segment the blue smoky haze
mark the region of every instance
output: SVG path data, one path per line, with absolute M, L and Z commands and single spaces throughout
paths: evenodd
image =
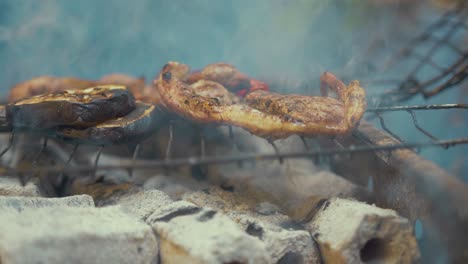
M 2 95 L 6 95 L 10 87 L 18 82 L 42 75 L 71 76 L 90 79 L 96 79 L 103 75 L 116 72 L 146 77 L 149 82 L 167 61 L 174 60 L 189 64 L 196 69 L 210 63 L 221 61 L 233 64 L 246 73 L 270 80 L 284 80 L 282 91 L 317 95 L 319 88 L 319 75 L 327 70 L 337 73 L 339 77 L 374 79 L 389 77 L 378 75 L 378 69 L 386 58 L 438 17 L 441 13 L 426 7 L 430 1 L 410 0 L 206 0 L 78 0 L 0 0 L 0 85 Z M 436 136 L 443 139 L 467 136 L 467 122 L 448 111 L 417 113 L 421 125 Z M 468 182 L 467 145 L 446 150 L 434 148 L 421 150 L 421 154 Z M 386 116 L 387 125 L 408 141 L 422 141 L 422 135 L 412 127 L 411 120 L 406 113 Z M 459 93 L 455 89 L 426 101 L 417 97 L 405 103 L 410 105 L 446 103 L 467 103 L 468 92 Z M 401 77 L 407 74 L 410 65 L 400 65 L 390 76 Z M 445 256 L 439 253 L 432 261 L 443 263 Z M 448 62 L 453 61 L 453 56 L 448 53 L 440 55 Z M 374 94 L 381 92 L 370 86 L 365 87 L 368 92 Z M 310 84 L 305 87 L 296 84 L 303 82 Z M 426 70 L 423 74 L 435 74 Z
M 427 9 L 429 1 L 401 0 L 370 1 L 356 0 L 259 0 L 255 1 L 243 0 L 234 1 L 226 0 L 138 0 L 134 1 L 122 0 L 102 1 L 96 0 L 64 1 L 55 0 L 0 0 L 0 69 L 1 91 L 4 96 L 10 87 L 18 82 L 42 75 L 72 76 L 91 79 L 96 79 L 105 74 L 117 72 L 146 77 L 149 82 L 167 61 L 174 60 L 186 63 L 196 69 L 210 63 L 222 61 L 234 64 L 243 71 L 266 80 L 281 80 L 284 84 L 277 88 L 282 91 L 318 95 L 320 74 L 328 69 L 348 81 L 353 78 L 375 79 L 383 76 L 378 76 L 376 68 L 401 45 L 416 35 L 441 14 Z M 466 134 L 466 123 L 456 126 L 442 125 L 455 118 L 446 111 L 435 113 L 417 113 L 421 124 L 443 140 Z M 438 149 L 423 150 L 421 154 L 467 180 L 466 147 L 459 147 L 442 152 Z M 401 137 L 413 141 L 422 139 L 415 129 L 407 129 L 411 124 L 407 116 L 388 117 L 388 125 L 398 132 Z M 466 102 L 466 98 L 453 91 L 427 101 L 417 97 L 407 104 L 447 103 Z M 391 76 L 403 77 L 407 72 L 409 65 L 400 65 Z M 370 95 L 381 92 L 370 86 L 365 87 Z M 447 61 L 452 58 L 447 53 Z M 307 86 L 297 85 L 306 82 Z
M 0 53 L 2 69 L 1 74 L 3 93 L 11 84 L 39 75 L 46 74 L 87 78 L 95 78 L 111 72 L 122 72 L 138 76 L 143 75 L 151 79 L 164 63 L 170 60 L 178 60 L 197 68 L 216 61 L 226 61 L 251 74 L 265 76 L 283 76 L 290 79 L 318 78 L 319 74 L 326 70 L 334 71 L 366 68 L 361 65 L 370 37 L 377 37 L 391 30 L 389 23 L 399 18 L 392 12 L 379 14 L 373 11 L 370 4 L 361 4 L 357 1 L 288 1 L 282 0 L 260 1 L 196 0 L 192 1 L 148 0 L 129 1 L 123 0 L 104 1 L 12 0 L 0 0 Z

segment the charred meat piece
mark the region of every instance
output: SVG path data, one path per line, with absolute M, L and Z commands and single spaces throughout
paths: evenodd
M 202 70 L 198 72 L 195 72 L 189 76 L 186 80 L 187 83 L 193 83 L 203 79 L 217 82 L 221 84 L 231 91 L 234 92 L 241 89 L 248 89 L 250 86 L 250 81 L 248 77 L 244 74 L 240 72 L 233 66 L 229 64 L 225 63 L 215 63 L 207 66 Z
M 256 91 L 246 95 L 246 103 L 251 107 L 267 114 L 282 116 L 285 119 L 289 119 L 292 121 L 303 123 L 313 123 L 326 125 L 339 124 L 344 118 L 344 105 L 341 101 L 328 97 L 317 97 L 297 95 L 285 95 L 276 93 L 261 91 Z
M 322 96 L 285 95 L 276 93 L 267 92 L 259 90 L 248 94 L 245 98 L 248 105 L 265 113 L 269 114 L 278 115 L 296 122 L 300 122 L 306 124 L 314 124 L 319 126 L 318 131 L 324 131 L 319 134 L 345 134 L 354 128 L 358 123 L 364 114 L 366 107 L 365 91 L 359 85 L 355 80 L 347 87 L 328 72 L 322 76 L 322 94 L 327 95 L 326 85 L 329 84 L 336 88 L 332 88 L 337 95 L 338 99 Z
M 74 142 L 79 143 L 97 145 L 119 144 L 140 141 L 144 139 L 155 131 L 159 122 L 161 116 L 157 108 L 153 105 L 137 102 L 134 110 L 125 116 L 110 120 L 85 129 L 67 128 L 58 129 L 56 133 L 57 137 Z
M 176 62 L 169 62 L 164 67 L 155 81 L 155 85 L 161 97 L 161 101 L 165 108 L 189 120 L 204 123 L 213 123 L 239 126 L 256 135 L 267 138 L 283 138 L 295 134 L 307 136 L 313 136 L 322 134 L 331 135 L 345 134 L 351 131 L 357 124 L 363 115 L 366 105 L 364 89 L 360 87 L 358 81 L 353 81 L 347 88 L 330 73 L 325 73 L 322 77 L 322 91 L 325 92 L 328 84 L 332 90 L 337 93 L 339 99 L 293 95 L 285 95 L 275 94 L 263 91 L 255 91 L 247 95 L 245 103 L 228 104 L 217 99 L 199 94 L 184 82 L 171 73 L 174 71 L 178 73 L 183 65 Z
M 266 83 L 256 80 L 250 78 L 245 74 L 241 72 L 231 65 L 226 63 L 215 63 L 207 66 L 202 70 L 191 74 L 184 78 L 178 73 L 176 77 L 190 84 L 194 83 L 200 80 L 207 80 L 216 82 L 222 85 L 231 92 L 236 94 L 240 96 L 244 96 L 248 92 L 256 90 L 268 90 L 268 86 Z M 186 66 L 180 66 L 183 67 L 188 67 Z
M 72 90 L 83 89 L 97 85 L 96 81 L 84 80 L 76 78 L 70 77 L 59 78 L 51 76 L 40 76 L 27 81 L 22 82 L 18 84 L 11 88 L 8 98 L 8 102 L 12 103 L 32 96 L 60 92 L 67 90 Z
M 153 104 L 157 105 L 160 101 L 159 96 L 152 85 L 147 85 L 145 82 L 145 78 L 143 77 L 136 78 L 125 74 L 117 73 L 106 75 L 97 81 L 98 84 L 103 85 L 111 84 L 118 85 L 122 85 L 127 87 L 133 94 L 136 100 L 144 102 L 149 104 Z
M 88 127 L 105 121 L 111 119 L 124 116 L 135 109 L 135 100 L 132 94 L 124 86 L 106 85 L 79 90 L 72 90 L 43 95 L 35 96 L 10 104 L 6 105 L 6 114 L 8 122 L 15 128 L 23 128 L 44 129 L 63 126 Z
M 198 95 L 210 98 L 217 100 L 220 104 L 227 105 L 231 105 L 235 103 L 240 103 L 240 98 L 230 92 L 220 84 L 216 82 L 207 80 L 200 80 L 190 85 L 190 88 Z
M 136 100 L 157 104 L 157 100 L 150 95 L 154 94 L 153 89 L 151 86 L 145 84 L 145 78 L 143 77 L 136 78 L 125 74 L 119 73 L 114 73 L 107 75 L 103 76 L 96 82 L 101 85 L 111 84 L 118 85 L 122 85 L 127 87 L 133 94 Z
M 18 84 L 11 88 L 9 93 L 8 102 L 12 103 L 33 96 L 58 92 L 61 92 L 67 90 L 78 90 L 100 85 L 119 85 L 126 86 L 133 94 L 136 99 L 147 102 L 157 103 L 157 97 L 154 96 L 154 92 L 151 86 L 145 85 L 145 80 L 143 77 L 137 78 L 124 74 L 118 73 L 114 73 L 104 76 L 98 80 L 87 80 L 70 77 L 62 77 L 45 76 L 37 77 L 27 81 Z

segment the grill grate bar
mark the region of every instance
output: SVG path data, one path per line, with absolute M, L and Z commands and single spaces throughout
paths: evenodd
M 66 165 L 68 165 L 73 159 L 73 158 L 77 151 L 79 146 L 80 146 L 79 144 L 75 144 L 70 155 L 69 156 L 65 164 Z
M 200 153 L 201 157 L 205 157 L 206 149 L 206 144 L 205 135 L 203 129 L 204 128 L 199 127 L 198 132 L 199 132 L 200 142 Z
M 468 73 L 468 64 L 465 64 L 463 68 L 458 71 L 448 80 L 444 83 L 437 87 L 429 91 L 424 91 L 422 92 L 425 98 L 428 98 L 433 96 L 439 93 L 448 88 L 450 88 L 463 82 L 466 77 L 467 79 Z
M 432 105 L 428 105 L 406 106 L 391 106 L 387 107 L 369 108 L 365 111 L 370 112 L 376 113 L 385 112 L 401 111 L 416 110 L 429 110 L 450 109 L 468 109 L 468 104 L 436 104 Z
M 418 36 L 411 41 L 384 64 L 383 71 L 386 71 L 394 67 L 398 63 L 403 63 L 404 59 L 413 58 L 418 62 L 416 64 L 402 80 L 381 81 L 377 80 L 373 80 L 366 83 L 390 84 L 395 87 L 379 95 L 384 105 L 389 105 L 408 100 L 414 96 L 420 94 L 425 98 L 428 98 L 438 94 L 449 88 L 454 87 L 463 82 L 468 76 L 468 50 L 464 49 L 463 42 L 453 40 L 461 36 L 461 38 L 468 37 L 468 28 L 465 21 L 467 6 L 459 5 L 441 16 L 437 21 L 430 25 Z M 444 48 L 451 50 L 457 57 L 453 63 L 447 67 L 443 67 L 441 62 L 438 62 L 437 55 L 443 52 Z M 428 65 L 441 73 L 426 80 L 417 78 L 418 74 L 422 72 L 424 65 Z M 432 46 L 423 54 L 416 52 L 422 45 L 428 45 L 428 42 Z M 444 33 L 440 36 L 435 36 L 436 32 Z M 457 41 L 461 43 L 456 45 Z
M 140 144 L 137 144 L 134 149 L 132 157 L 132 160 L 134 163 L 137 159 L 140 147 Z M 132 178 L 133 176 L 133 172 L 134 172 L 133 168 L 130 168 L 129 171 L 129 177 Z
M 416 37 L 408 43 L 406 47 L 403 48 L 399 51 L 386 63 L 384 68 L 388 69 L 394 66 L 402 57 L 406 57 L 410 55 L 413 51 L 414 47 L 421 43 L 426 42 L 427 40 L 432 38 L 432 32 L 444 27 L 450 22 L 451 17 L 456 16 L 460 12 L 461 8 L 456 8 L 446 11 L 439 19 L 428 26 L 420 35 Z
M 167 160 L 170 159 L 171 155 L 171 151 L 173 139 L 173 123 L 171 122 L 169 122 L 169 136 L 166 149 L 166 153 L 165 157 Z
M 15 133 L 13 132 L 11 132 L 8 142 L 8 145 L 4 148 L 0 154 L 0 159 L 12 146 L 14 141 L 14 137 Z
M 64 165 L 66 169 L 66 166 L 67 168 L 69 164 L 70 164 L 74 157 L 77 152 L 80 145 L 79 144 L 75 144 Z M 60 172 L 59 177 L 60 178 L 62 178 L 65 173 L 65 171 L 64 170 Z
M 383 96 L 386 98 L 391 95 L 391 100 L 402 101 L 409 99 L 416 94 L 421 93 L 427 98 L 435 95 L 439 93 L 443 90 L 447 88 L 451 87 L 460 83 L 468 76 L 466 69 L 468 66 L 468 53 L 466 53 L 445 70 L 445 71 L 422 83 L 415 79 L 408 78 L 400 84 L 398 89 L 395 89 L 384 92 Z M 450 78 L 438 87 L 428 91 L 425 90 L 448 76 L 450 76 Z M 454 82 L 455 79 L 458 82 Z
M 329 148 L 311 147 L 308 141 L 303 137 L 299 136 L 305 148 L 305 152 L 292 154 L 282 154 L 271 139 L 267 139 L 274 149 L 273 157 L 281 163 L 287 158 L 302 157 L 308 157 L 316 161 L 324 160 L 334 155 L 339 155 L 345 153 L 349 155 L 357 151 L 374 151 L 400 149 L 418 149 L 422 146 L 430 145 L 440 146 L 446 148 L 455 145 L 468 143 L 466 138 L 451 140 L 440 140 L 430 132 L 421 126 L 414 111 L 449 109 L 468 109 L 468 104 L 437 104 L 431 105 L 395 106 L 371 108 L 367 109 L 368 114 L 379 118 L 381 128 L 400 142 L 392 146 L 373 146 L 354 148 L 346 148 L 342 146 L 335 141 L 335 147 Z M 157 159 L 152 166 L 156 167 L 161 166 L 165 169 L 170 167 L 184 165 L 199 165 L 215 163 L 225 163 L 231 161 L 236 162 L 241 167 L 244 160 L 255 159 L 270 159 L 269 155 L 264 156 L 242 152 L 235 137 L 231 127 L 229 125 L 229 140 L 233 143 L 233 147 L 237 149 L 243 156 L 227 157 L 227 161 L 223 158 L 217 159 L 206 155 L 206 140 L 203 129 L 199 125 L 195 125 L 198 132 L 200 143 L 200 152 L 196 158 L 191 157 L 172 159 L 171 157 L 172 145 L 174 141 L 174 125 L 177 120 L 168 120 L 169 136 L 165 156 L 162 161 Z M 414 143 L 412 144 L 405 142 L 386 126 L 384 114 L 388 112 L 395 112 L 397 111 L 406 111 L 411 117 L 415 128 L 426 136 L 431 140 L 431 144 L 427 143 Z M 128 168 L 129 175 L 132 176 L 133 172 L 133 168 L 138 168 L 141 164 L 137 157 L 140 145 L 136 145 L 128 158 L 130 165 L 125 165 L 124 168 Z M 9 142 L 5 149 L 0 153 L 0 157 L 12 147 L 14 139 L 14 135 L 19 132 L 24 133 L 35 133 L 35 131 L 15 131 L 11 132 Z M 100 169 L 99 160 L 104 147 L 98 145 L 99 149 L 94 161 L 90 167 L 95 168 L 94 174 L 99 167 Z M 69 169 L 66 168 L 73 159 L 79 145 L 76 144 L 64 166 L 66 170 L 60 166 L 61 174 Z M 47 146 L 47 135 L 41 149 L 37 155 L 38 156 L 44 151 Z M 33 160 L 33 165 L 30 169 L 36 171 L 42 169 L 34 164 L 37 157 Z M 15 169 L 9 168 L 10 172 Z
M 242 154 L 230 156 L 215 156 L 197 157 L 181 158 L 166 160 L 128 160 L 122 159 L 120 163 L 116 165 L 84 166 L 79 167 L 62 165 L 47 166 L 32 168 L 23 167 L 17 168 L 4 167 L 3 174 L 14 175 L 37 172 L 37 171 L 58 172 L 94 172 L 98 169 L 106 170 L 117 169 L 126 169 L 130 168 L 137 169 L 152 169 L 164 167 L 194 166 L 199 165 L 225 164 L 247 161 L 259 161 L 284 159 L 307 158 L 328 158 L 337 155 L 350 155 L 356 153 L 375 151 L 385 151 L 389 152 L 397 150 L 424 148 L 438 146 L 444 146 L 449 147 L 457 145 L 468 144 L 468 138 L 460 138 L 449 140 L 442 140 L 426 142 L 405 143 L 380 146 L 356 146 L 348 148 L 336 148 L 319 150 L 302 152 L 277 153 L 271 154 Z
M 422 63 L 421 68 L 426 62 L 429 66 L 430 65 L 441 73 L 447 72 L 449 70 L 439 65 L 430 57 L 425 56 L 415 52 L 411 54 L 413 55 L 413 57 L 420 59 L 423 64 Z M 413 75 L 408 76 L 407 79 L 413 79 L 414 77 L 413 78 L 414 73 L 418 71 L 419 69 L 420 68 L 415 68 L 417 69 L 414 69 Z
M 421 127 L 418 122 L 415 113 L 411 110 L 406 111 L 411 115 L 414 125 L 417 129 L 432 140 L 435 141 L 439 140 L 438 139 L 426 130 Z
M 446 46 L 452 50 L 459 55 L 462 56 L 466 53 L 465 52 L 453 43 L 446 39 L 441 39 L 434 36 L 431 36 L 431 39 L 435 41 L 443 41 L 444 45 Z
M 378 117 L 380 124 L 381 128 L 391 135 L 396 139 L 401 142 L 404 142 L 401 138 L 389 129 L 385 124 L 384 120 L 382 116 L 379 112 L 377 112 L 374 114 Z
M 47 147 L 48 139 L 46 136 L 43 141 L 43 143 L 40 149 L 36 155 L 33 159 L 32 163 L 34 167 L 36 165 L 39 159 L 42 154 L 46 149 Z
M 96 156 L 93 168 L 93 178 L 96 179 L 96 175 L 98 168 L 99 160 L 104 148 L 104 146 L 100 146 L 96 155 Z
M 304 146 L 307 151 L 310 151 L 310 148 L 304 136 L 301 135 L 300 138 Z
M 275 154 L 279 155 L 278 156 L 278 159 L 281 164 L 282 164 L 284 160 L 283 158 L 279 156 L 280 152 L 278 148 L 274 142 L 273 140 L 269 139 L 267 140 L 270 145 L 271 143 L 272 148 L 273 147 Z
M 408 106 L 400 106 L 384 107 L 367 109 L 367 112 L 372 113 L 379 119 L 380 124 L 381 128 L 391 135 L 400 142 L 404 141 L 385 125 L 384 119 L 382 113 L 386 112 L 390 112 L 405 111 L 410 114 L 414 127 L 430 139 L 434 141 L 438 141 L 438 138 L 431 134 L 431 133 L 420 126 L 416 116 L 413 111 L 420 110 L 429 110 L 452 109 L 468 109 L 468 104 L 443 104 L 439 105 L 430 105 Z M 442 145 L 443 148 L 447 148 L 448 146 Z

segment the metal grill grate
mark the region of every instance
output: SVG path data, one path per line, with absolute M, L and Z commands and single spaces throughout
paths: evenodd
M 417 95 L 421 95 L 425 98 L 429 98 L 439 94 L 447 89 L 459 86 L 468 77 L 468 51 L 463 43 L 468 42 L 468 26 L 466 22 L 466 17 L 468 13 L 468 5 L 461 4 L 446 12 L 435 22 L 427 27 L 421 34 L 412 40 L 403 48 L 389 59 L 383 66 L 382 73 L 390 72 L 391 70 L 406 64 L 410 64 L 410 61 L 415 61 L 415 64 L 402 79 L 376 80 L 371 80 L 366 83 L 381 85 L 387 89 L 378 97 L 381 105 L 392 105 L 399 104 L 412 98 Z M 448 66 L 442 58 L 446 58 L 441 54 L 449 54 L 453 59 Z M 436 74 L 422 74 L 426 67 L 428 67 Z
M 385 69 L 395 68 L 411 59 L 416 61 L 416 65 L 410 69 L 404 78 L 400 80 L 382 80 L 366 81 L 383 84 L 390 84 L 394 87 L 379 95 L 380 107 L 368 109 L 366 116 L 367 120 L 377 119 L 381 128 L 393 137 L 399 142 L 388 146 L 359 146 L 352 148 L 345 148 L 338 144 L 331 148 L 312 149 L 304 138 L 301 138 L 307 151 L 295 153 L 279 153 L 274 142 L 270 142 L 276 153 L 269 154 L 241 153 L 235 156 L 213 157 L 206 155 L 205 136 L 200 127 L 199 132 L 200 150 L 198 156 L 173 159 L 171 155 L 175 138 L 172 131 L 173 121 L 168 121 L 169 131 L 169 136 L 164 158 L 159 160 L 145 161 L 138 159 L 139 145 L 135 147 L 129 158 L 118 165 L 106 166 L 99 163 L 100 154 L 105 146 L 100 146 L 93 166 L 75 167 L 69 166 L 80 145 L 75 146 L 64 164 L 53 167 L 45 167 L 33 166 L 29 168 L 16 168 L 4 166 L 4 173 L 13 174 L 21 174 L 39 170 L 54 171 L 78 171 L 89 172 L 101 168 L 142 168 L 175 167 L 185 165 L 195 165 L 240 162 L 249 160 L 276 159 L 282 160 L 290 158 L 310 157 L 315 158 L 324 158 L 336 155 L 347 155 L 357 152 L 390 151 L 398 149 L 418 149 L 428 147 L 439 146 L 444 148 L 467 143 L 468 135 L 461 138 L 445 139 L 439 139 L 431 132 L 424 128 L 418 120 L 416 112 L 423 111 L 447 109 L 453 111 L 467 110 L 467 104 L 422 105 L 418 106 L 394 106 L 419 94 L 427 98 L 440 93 L 451 87 L 459 87 L 468 75 L 468 50 L 462 45 L 460 39 L 468 40 L 468 26 L 464 19 L 468 12 L 468 6 L 461 4 L 448 11 L 407 44 L 404 48 L 394 55 L 385 65 Z M 410 142 L 403 140 L 396 130 L 388 127 L 385 116 L 389 112 L 407 112 L 415 129 L 425 136 L 426 141 Z M 26 131 L 13 131 L 6 125 L 6 121 L 0 119 L 0 132 L 11 133 L 10 140 L 0 152 L 0 158 L 12 148 L 16 134 Z M 444 66 L 437 55 L 450 49 L 455 60 L 448 66 Z M 423 80 L 419 74 L 426 65 L 430 67 L 438 73 Z M 39 151 L 33 159 L 32 164 L 35 165 L 41 154 L 46 150 L 48 139 L 45 138 Z M 231 128 L 229 134 L 230 140 L 236 142 Z M 425 50 L 424 54 L 420 50 Z
M 308 151 L 285 153 L 279 152 L 273 141 L 269 141 L 276 153 L 267 154 L 249 153 L 243 153 L 233 156 L 214 157 L 206 155 L 205 136 L 201 129 L 198 131 L 200 144 L 200 156 L 172 159 L 171 154 L 172 146 L 175 139 L 173 133 L 173 121 L 168 121 L 169 132 L 167 146 L 165 151 L 166 155 L 163 159 L 155 160 L 144 160 L 138 159 L 139 144 L 138 143 L 128 159 L 122 159 L 121 164 L 113 165 L 100 165 L 99 160 L 102 152 L 105 146 L 99 146 L 96 157 L 93 162 L 93 166 L 81 166 L 79 167 L 69 166 L 77 150 L 80 145 L 75 145 L 65 164 L 53 166 L 41 167 L 35 165 L 41 154 L 46 150 L 49 138 L 45 137 L 39 150 L 34 157 L 32 161 L 33 166 L 25 168 L 3 166 L 4 174 L 13 175 L 32 173 L 36 171 L 43 171 L 60 173 L 69 172 L 92 172 L 98 169 L 152 169 L 164 167 L 166 168 L 191 165 L 189 166 L 214 164 L 237 163 L 247 161 L 269 160 L 278 159 L 281 163 L 284 159 L 297 158 L 307 158 L 324 159 L 340 155 L 350 155 L 354 153 L 382 151 L 390 152 L 394 150 L 403 149 L 417 149 L 438 146 L 445 148 L 463 144 L 468 144 L 468 137 L 441 140 L 437 138 L 430 132 L 423 128 L 419 123 L 415 111 L 422 111 L 448 109 L 468 110 L 468 105 L 464 104 L 445 104 L 441 105 L 401 106 L 372 108 L 367 110 L 367 116 L 377 116 L 382 129 L 399 141 L 401 143 L 381 146 L 358 146 L 345 148 L 337 144 L 337 147 L 324 149 L 312 149 L 304 138 L 301 138 L 305 148 Z M 426 136 L 427 140 L 416 142 L 404 142 L 394 131 L 387 127 L 384 116 L 385 112 L 407 112 L 408 116 L 411 120 L 415 129 Z M 10 141 L 0 153 L 0 158 L 8 151 L 12 148 L 16 133 L 22 132 L 11 131 Z M 235 141 L 234 134 L 230 128 L 229 136 L 231 141 Z

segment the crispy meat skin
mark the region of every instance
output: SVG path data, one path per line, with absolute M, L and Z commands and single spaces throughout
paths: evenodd
M 235 103 L 240 103 L 240 98 L 231 93 L 225 88 L 220 84 L 216 82 L 207 80 L 200 80 L 190 85 L 190 88 L 198 95 L 218 100 L 219 103 L 223 105 L 231 105 Z
M 88 127 L 105 121 L 111 119 L 124 116 L 130 112 L 135 108 L 135 101 L 133 96 L 124 86 L 106 85 L 93 87 L 79 90 L 68 90 L 60 92 L 35 96 L 10 104 L 6 105 L 6 115 L 8 120 L 14 127 L 43 128 L 50 128 L 62 126 Z
M 75 128 L 72 127 L 60 128 L 55 133 L 57 137 L 77 143 L 101 145 L 119 144 L 140 141 L 150 135 L 157 128 L 159 113 L 154 105 L 137 102 L 134 110 L 122 117 L 111 119 L 97 125 L 83 129 Z
M 334 91 L 339 92 L 338 96 L 341 101 L 331 98 L 302 96 L 296 95 L 282 95 L 259 91 L 255 91 L 248 95 L 246 99 L 247 103 L 226 104 L 216 98 L 204 96 L 199 94 L 179 78 L 179 74 L 172 74 L 172 72 L 180 72 L 180 68 L 186 66 L 176 62 L 170 62 L 164 66 L 154 83 L 161 97 L 162 104 L 168 109 L 190 120 L 203 123 L 214 123 L 238 126 L 243 128 L 256 135 L 267 138 L 283 138 L 295 134 L 310 136 L 322 134 L 333 135 L 344 134 L 352 130 L 361 118 L 366 106 L 365 99 L 365 92 L 359 85 L 357 81 L 351 83 L 349 87 L 329 87 Z M 323 81 L 329 84 L 343 84 L 329 73 L 325 73 Z M 324 85 L 322 90 L 327 91 Z
M 207 66 L 201 71 L 195 72 L 186 78 L 185 81 L 190 84 L 194 83 L 200 80 L 208 80 L 213 81 L 219 83 L 225 87 L 232 92 L 236 92 L 243 89 L 247 89 L 251 86 L 249 77 L 239 71 L 233 66 L 229 64 L 225 63 L 215 63 Z
M 339 124 L 344 119 L 344 106 L 342 102 L 329 97 L 317 97 L 297 95 L 286 95 L 258 90 L 248 94 L 245 99 L 248 105 L 265 113 L 270 114 L 283 116 L 297 122 L 310 123 L 314 123 L 326 125 L 333 123 Z
M 94 86 L 96 83 L 93 81 L 83 80 L 76 78 L 67 77 L 63 78 L 59 78 L 51 76 L 40 76 L 27 81 L 22 82 L 16 85 L 10 89 L 10 93 L 8 99 L 10 103 L 18 101 L 22 99 L 28 98 L 32 96 L 50 93 L 60 92 L 66 90 L 78 89 L 82 89 Z
M 146 87 L 145 84 L 145 78 L 143 77 L 136 78 L 125 74 L 119 73 L 112 73 L 114 74 L 110 74 L 100 77 L 102 78 L 95 82 L 102 85 L 109 84 L 113 84 L 126 86 L 133 94 L 136 100 L 142 100 L 144 96 Z
M 346 133 L 356 126 L 364 113 L 366 108 L 366 97 L 364 89 L 360 87 L 358 82 L 354 81 L 347 87 L 333 75 L 330 73 L 324 73 L 321 78 L 322 83 L 321 88 L 322 96 L 283 95 L 259 90 L 248 94 L 245 99 L 248 105 L 254 108 L 266 113 L 284 116 L 300 122 L 317 124 L 332 128 L 331 132 L 338 134 Z M 328 94 L 326 87 L 329 86 L 334 93 L 336 93 L 339 100 L 325 96 Z
M 88 80 L 70 77 L 40 76 L 27 81 L 21 82 L 10 89 L 8 100 L 10 103 L 14 102 L 37 95 L 60 92 L 67 90 L 79 90 L 95 86 L 113 84 L 126 86 L 133 94 L 136 99 L 146 102 L 155 104 L 159 101 L 159 97 L 155 95 L 155 93 L 152 87 L 145 85 L 145 81 L 144 77 L 136 78 L 125 74 L 117 73 L 106 75 L 99 80 Z

